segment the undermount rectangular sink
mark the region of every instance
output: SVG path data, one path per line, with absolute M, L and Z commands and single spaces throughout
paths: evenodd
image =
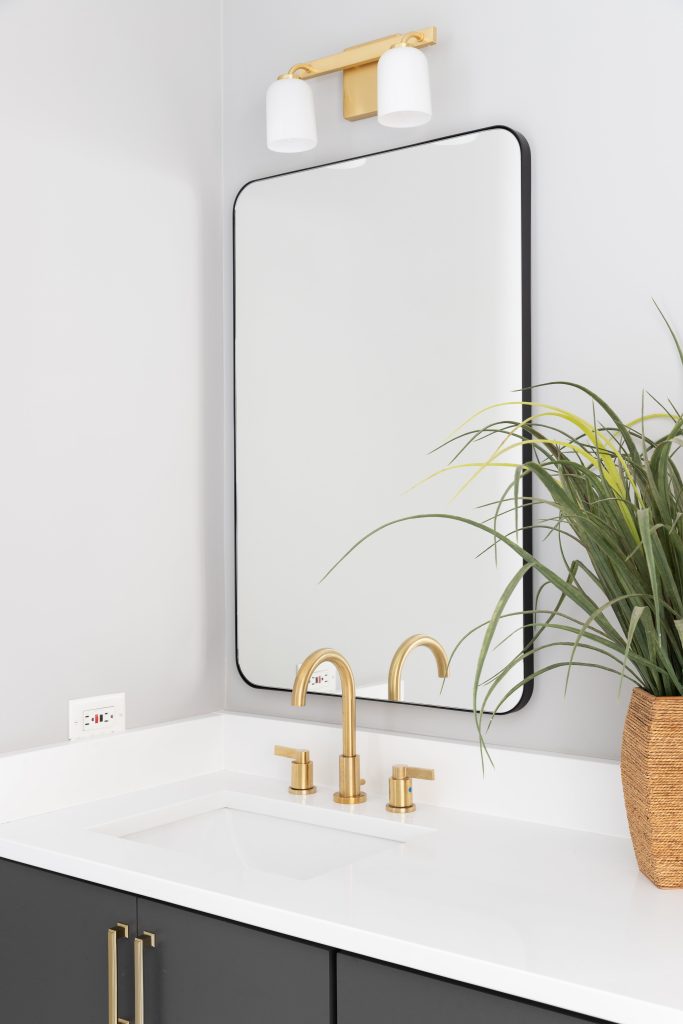
M 145 820 L 136 819 L 118 823 L 99 829 L 126 840 L 171 851 L 199 860 L 214 867 L 246 869 L 301 880 L 309 879 L 393 849 L 431 830 L 400 821 L 390 821 L 365 815 L 357 817 L 345 811 L 236 793 L 224 795 L 218 806 L 177 807 L 159 811 Z

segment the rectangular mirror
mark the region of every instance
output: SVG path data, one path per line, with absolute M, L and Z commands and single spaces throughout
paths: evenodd
M 351 661 L 360 698 L 386 701 L 388 669 L 396 648 L 411 634 L 430 634 L 450 653 L 458 639 L 489 617 L 505 583 L 520 566 L 520 557 L 505 549 L 494 560 L 479 530 L 444 519 L 415 519 L 380 530 L 361 544 L 321 582 L 322 577 L 355 543 L 382 524 L 409 516 L 442 512 L 483 519 L 482 506 L 498 498 L 515 468 L 489 469 L 452 501 L 463 478 L 450 471 L 425 480 L 446 466 L 453 453 L 438 447 L 475 412 L 496 402 L 521 403 L 505 417 L 519 420 L 522 397 L 529 384 L 529 156 L 525 140 L 507 128 L 494 128 L 252 182 L 243 188 L 235 203 L 235 329 L 237 656 L 241 676 L 253 686 L 290 690 L 298 664 L 315 648 L 336 647 Z M 443 683 L 428 649 L 415 650 L 405 662 L 400 689 L 403 702 L 470 710 L 477 635 L 460 648 Z M 519 651 L 528 635 L 518 630 L 502 640 L 491 667 Z M 309 692 L 340 693 L 336 673 L 322 668 Z M 531 594 L 529 575 L 509 609 L 522 613 Z M 523 688 L 503 710 L 522 707 L 532 690 Z M 519 450 L 507 461 L 522 462 Z

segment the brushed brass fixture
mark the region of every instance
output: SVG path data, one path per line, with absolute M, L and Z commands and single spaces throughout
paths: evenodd
M 156 947 L 156 937 L 154 933 L 144 930 L 141 935 L 135 938 L 134 943 L 134 990 L 135 1024 L 144 1024 L 144 951 L 145 947 L 152 949 Z
M 401 700 L 401 680 L 403 668 L 406 658 L 413 650 L 423 646 L 428 648 L 433 654 L 436 661 L 438 673 L 441 679 L 447 678 L 449 673 L 448 657 L 442 645 L 431 636 L 416 634 L 405 640 L 399 647 L 394 655 L 390 666 L 388 680 L 388 700 L 396 702 Z
M 316 792 L 317 788 L 313 783 L 313 763 L 310 759 L 308 750 L 275 745 L 274 754 L 281 757 L 287 757 L 291 759 L 291 782 L 289 788 L 289 793 L 297 795 L 310 795 Z
M 434 25 L 423 29 L 401 34 L 395 34 L 348 48 L 332 55 L 293 65 L 287 72 L 279 76 L 279 80 L 296 77 L 305 80 L 340 71 L 343 75 L 343 117 L 352 121 L 377 115 L 377 64 L 382 54 L 393 48 L 408 46 L 422 48 L 435 45 L 437 41 L 437 30 Z
M 339 673 L 342 693 L 342 753 L 339 759 L 339 790 L 334 795 L 335 802 L 345 804 L 353 804 L 364 802 L 367 798 L 361 787 L 366 780 L 360 778 L 360 758 L 356 751 L 356 693 L 354 676 L 347 660 L 337 651 L 330 649 L 319 649 L 308 656 L 300 666 L 294 682 L 291 702 L 293 706 L 301 707 L 305 705 L 308 687 L 311 677 L 322 662 L 328 661 L 335 665 Z
M 108 989 L 108 1024 L 130 1024 L 129 1020 L 118 1017 L 118 963 L 117 952 L 119 939 L 129 939 L 129 928 L 127 924 L 118 922 L 114 927 L 108 929 L 107 936 Z
M 393 765 L 392 774 L 389 780 L 389 800 L 386 806 L 387 811 L 395 813 L 405 813 L 415 811 L 415 805 L 413 797 L 413 782 L 415 778 L 427 780 L 435 780 L 435 769 L 425 769 L 404 765 Z

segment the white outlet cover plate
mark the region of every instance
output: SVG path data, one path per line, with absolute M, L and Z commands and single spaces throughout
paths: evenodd
M 341 689 L 338 672 L 336 667 L 332 662 L 324 661 L 318 667 L 310 679 L 308 689 L 309 693 L 321 692 L 328 693 L 338 693 Z M 301 666 L 297 663 L 296 670 L 298 672 Z
M 69 740 L 75 740 L 86 739 L 125 731 L 125 693 L 121 692 L 74 699 L 69 701 Z

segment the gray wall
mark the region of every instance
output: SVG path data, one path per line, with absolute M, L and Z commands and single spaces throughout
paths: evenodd
M 0 3 L 0 728 L 0 751 L 66 739 L 68 698 L 126 690 L 129 725 L 136 726 L 217 709 L 224 700 L 222 284 L 221 71 L 221 2 L 182 0 L 6 0 Z
M 678 0 L 503 0 L 411 0 L 350 1 L 336 7 L 313 0 L 272 0 L 256 4 L 226 4 L 224 133 L 227 269 L 226 296 L 227 353 L 230 349 L 229 229 L 231 200 L 244 181 L 264 175 L 493 124 L 505 123 L 521 131 L 531 144 L 533 173 L 533 352 L 535 381 L 570 378 L 586 382 L 637 416 L 642 387 L 681 402 L 682 376 L 649 298 L 654 295 L 683 329 L 683 191 L 681 187 L 683 84 L 679 60 L 683 45 L 683 7 Z M 315 152 L 288 157 L 267 152 L 264 139 L 264 93 L 270 81 L 293 63 L 329 53 L 357 42 L 434 23 L 439 27 L 439 46 L 429 51 L 435 116 L 426 129 L 402 132 L 382 128 L 373 120 L 346 124 L 341 116 L 339 75 L 315 82 L 320 144 Z M 589 670 L 574 676 L 565 698 L 563 673 L 544 676 L 529 707 L 494 724 L 492 738 L 497 744 L 613 758 L 618 752 L 627 693 L 619 699 L 612 677 Z M 362 725 L 423 734 L 473 739 L 473 724 L 468 714 L 362 704 L 358 714 Z M 251 689 L 240 680 L 231 655 L 227 664 L 227 704 L 232 709 L 265 714 L 290 714 L 287 695 Z M 227 410 L 226 538 L 228 651 L 233 644 L 230 414 Z M 336 698 L 319 696 L 296 714 L 320 721 L 337 721 L 340 711 Z

